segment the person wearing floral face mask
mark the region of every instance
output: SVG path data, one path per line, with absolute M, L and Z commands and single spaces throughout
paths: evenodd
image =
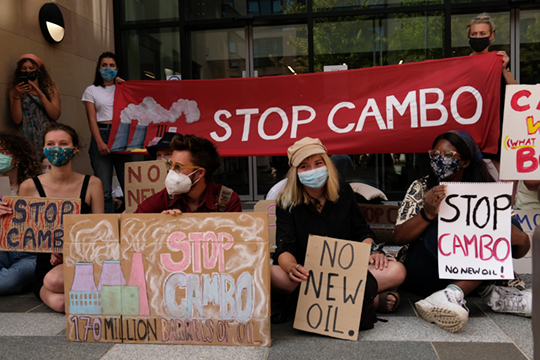
M 175 215 L 187 212 L 242 212 L 240 199 L 237 193 L 222 185 L 213 182 L 213 175 L 220 164 L 220 158 L 215 146 L 210 140 L 192 135 L 186 135 L 176 134 L 169 143 L 173 152 L 171 158 L 167 162 L 168 172 L 165 182 L 166 188 L 150 197 L 140 204 L 135 213 L 163 213 Z
M 115 92 L 116 84 L 120 84 L 124 81 L 118 77 L 118 71 L 115 54 L 110 52 L 105 52 L 100 55 L 97 63 L 95 74 L 94 83 L 86 88 L 81 100 L 85 106 L 89 126 L 92 137 L 90 145 L 89 152 L 92 167 L 95 175 L 102 181 L 105 200 L 105 213 L 114 213 L 114 208 L 112 192 L 113 174 L 114 169 L 122 190 L 124 193 L 124 173 L 125 163 L 131 161 L 132 157 L 129 155 L 111 153 L 108 148 L 108 142 L 111 130 L 113 113 L 114 96 Z
M 81 198 L 81 214 L 99 214 L 104 212 L 104 203 L 102 183 L 97 177 L 78 173 L 73 171 L 72 166 L 73 157 L 79 152 L 79 136 L 72 127 L 59 123 L 53 123 L 44 130 L 44 153 L 51 165 L 51 171 L 24 181 L 20 186 L 19 195 L 33 197 L 70 198 Z M 64 294 L 63 259 L 62 254 L 54 253 L 39 253 L 37 257 L 34 282 L 32 286 L 35 296 L 56 312 L 64 312 Z
M 483 284 L 481 280 L 458 280 L 438 279 L 438 247 L 437 218 L 441 204 L 446 196 L 446 185 L 440 185 L 439 181 L 464 182 L 494 182 L 483 159 L 481 152 L 471 135 L 463 131 L 455 130 L 440 135 L 433 141 L 433 149 L 429 151 L 431 167 L 431 173 L 427 176 L 417 180 L 410 186 L 399 210 L 394 233 L 394 243 L 403 246 L 397 259 L 405 264 L 407 271 L 407 277 L 402 287 L 416 294 L 428 297 L 416 303 L 416 307 L 420 315 L 429 322 L 434 322 L 440 327 L 451 332 L 459 331 L 468 321 L 468 310 L 465 305 L 464 296 L 477 289 L 489 305 L 493 297 L 509 291 L 506 287 Z M 520 258 L 527 254 L 530 247 L 529 238 L 519 227 L 519 222 L 513 218 L 511 241 L 513 258 Z M 531 299 L 527 293 L 511 290 L 512 296 L 509 302 L 527 304 Z M 511 314 L 519 311 L 507 309 Z M 527 316 L 525 311 L 518 314 Z
M 8 89 L 9 93 L 10 111 L 13 122 L 21 127 L 24 134 L 30 141 L 38 157 L 42 156 L 42 150 L 43 146 L 42 141 L 43 130 L 47 127 L 50 122 L 58 120 L 61 113 L 60 98 L 60 94 L 46 67 L 42 62 L 40 58 L 33 54 L 26 54 L 21 56 L 19 60 Z
M 472 56 L 480 55 L 489 53 L 489 48 L 495 39 L 495 25 L 489 14 L 483 12 L 476 17 L 469 21 L 467 28 L 468 33 L 469 43 L 472 49 Z M 503 121 L 505 92 L 507 84 L 517 84 L 517 82 L 508 68 L 510 59 L 505 51 L 499 50 L 496 54 L 502 57 L 502 67 L 500 95 L 500 136 L 502 136 L 502 125 Z M 500 137 L 498 142 L 499 146 L 496 154 L 483 153 L 484 159 L 490 159 L 498 172 L 500 167 L 500 149 L 501 139 Z
M 0 134 L 0 176 L 8 177 L 12 196 L 19 196 L 19 184 L 27 179 L 41 174 L 41 165 L 37 158 L 33 147 L 30 143 L 23 135 L 18 132 L 12 131 L 2 131 Z M 36 254 L 32 253 L 9 251 L 0 251 L 0 295 L 14 295 L 22 293 L 30 287 L 34 278 L 34 272 L 36 264 Z M 11 215 L 13 212 L 6 202 L 0 201 L 0 220 L 4 216 Z
M 290 168 L 287 174 L 287 184 L 278 194 L 276 202 L 277 229 L 276 236 L 277 249 L 274 254 L 274 264 L 271 268 L 271 281 L 273 290 L 289 294 L 296 290 L 301 282 L 307 280 L 309 272 L 303 265 L 306 254 L 308 238 L 310 234 L 362 242 L 375 246 L 375 236 L 367 224 L 356 202 L 352 188 L 346 183 L 340 183 L 337 171 L 320 140 L 307 137 L 296 142 L 288 148 L 288 155 Z M 399 294 L 390 290 L 398 287 L 405 278 L 405 267 L 382 252 L 374 251 L 370 257 L 369 272 L 376 278 L 378 295 L 374 300 L 374 306 L 383 312 L 390 312 L 395 310 L 399 304 Z

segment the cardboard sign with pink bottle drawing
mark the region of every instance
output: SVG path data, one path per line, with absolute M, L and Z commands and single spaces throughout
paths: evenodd
M 69 341 L 86 342 L 107 342 L 173 344 L 270 346 L 270 273 L 267 214 L 257 213 L 200 213 L 175 216 L 156 214 L 90 215 L 66 216 L 66 243 L 64 249 L 64 259 L 67 336 Z

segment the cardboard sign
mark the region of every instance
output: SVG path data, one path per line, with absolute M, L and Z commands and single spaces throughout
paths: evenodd
M 9 251 L 42 252 L 62 252 L 65 239 L 64 235 L 64 216 L 71 214 L 80 214 L 81 204 L 80 199 L 67 199 L 20 197 L 4 196 L 0 199 L 8 204 L 13 210 L 13 214 L 0 217 L 1 224 L 0 235 L 0 250 Z
M 275 200 L 262 200 L 256 203 L 254 207 L 254 212 L 262 212 L 268 214 L 268 220 L 269 228 L 268 228 L 270 248 L 270 252 L 273 253 L 277 247 L 276 244 L 276 204 Z
M 493 279 L 510 279 L 514 278 L 511 248 L 511 205 L 512 183 L 447 183 L 446 196 L 440 207 L 438 227 L 438 253 L 439 277 L 447 279 L 466 279 L 470 280 Z
M 11 194 L 11 189 L 9 179 L 7 176 L 0 176 L 0 196 L 10 196 Z
M 64 266 L 67 322 L 67 336 L 69 341 L 174 344 L 270 346 L 270 274 L 267 215 L 259 213 L 196 213 L 177 216 L 157 214 L 122 214 L 119 228 L 115 215 L 82 215 L 69 217 L 69 248 Z
M 327 336 L 350 340 L 357 340 L 361 316 L 370 251 L 370 245 L 356 242 L 310 235 L 309 239 L 304 267 L 309 271 L 309 279 L 301 283 L 300 294 L 294 324 L 294 328 Z
M 129 162 L 125 164 L 125 194 L 124 199 L 127 213 L 133 213 L 144 200 L 165 188 L 165 179 L 167 175 L 167 170 L 165 161 L 145 161 L 143 162 Z
M 503 128 L 501 148 L 501 167 L 500 178 L 508 180 L 535 180 L 540 179 L 540 85 L 508 85 L 506 91 Z
M 399 207 L 400 206 L 386 205 L 358 204 L 363 215 L 371 229 L 375 234 L 377 239 L 377 243 L 393 243 L 393 234 L 398 213 Z

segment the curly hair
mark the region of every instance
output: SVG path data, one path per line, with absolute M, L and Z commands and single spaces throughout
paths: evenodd
M 47 98 L 50 101 L 53 96 L 58 89 L 55 83 L 51 77 L 47 69 L 44 64 L 40 67 L 33 59 L 23 58 L 17 62 L 17 65 L 9 85 L 8 89 L 8 93 L 12 91 L 16 86 L 20 82 L 19 77 L 21 74 L 21 70 L 22 66 L 25 62 L 30 61 L 34 65 L 38 72 L 38 78 L 37 78 L 40 89 Z
M 19 184 L 28 179 L 42 174 L 42 166 L 34 150 L 34 146 L 30 143 L 28 139 L 19 132 L 11 130 L 9 131 L 0 131 L 0 146 L 11 153 L 14 159 L 19 160 L 18 167 L 17 183 Z

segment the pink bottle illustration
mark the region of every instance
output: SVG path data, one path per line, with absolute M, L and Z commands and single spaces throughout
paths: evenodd
M 139 289 L 139 316 L 150 316 L 150 312 L 149 307 L 148 298 L 144 268 L 142 253 L 138 252 L 133 252 L 132 259 L 131 270 L 128 283 L 129 286 L 137 286 Z

